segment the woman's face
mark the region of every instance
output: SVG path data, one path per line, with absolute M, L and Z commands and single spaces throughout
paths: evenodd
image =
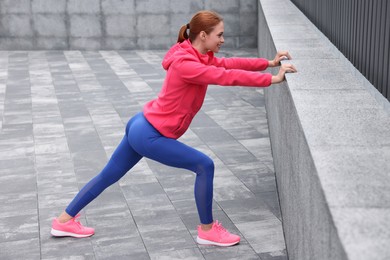
M 205 49 L 206 49 L 215 53 L 218 53 L 222 44 L 224 43 L 224 39 L 223 35 L 224 31 L 224 25 L 222 21 L 217 25 L 216 25 L 213 31 L 209 34 L 205 34 L 205 39 L 204 43 Z

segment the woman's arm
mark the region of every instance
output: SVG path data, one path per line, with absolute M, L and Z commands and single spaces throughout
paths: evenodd
M 260 71 L 264 70 L 269 66 L 269 62 L 267 59 L 259 58 L 243 58 L 237 57 L 227 58 L 223 58 L 213 57 L 213 59 L 209 65 L 213 65 L 217 67 L 222 67 L 226 69 L 237 69 L 251 71 Z
M 278 51 L 273 60 L 269 60 L 262 58 L 242 58 L 238 57 L 228 58 L 223 58 L 213 57 L 211 64 L 218 67 L 223 67 L 227 69 L 238 69 L 250 71 L 261 71 L 266 69 L 269 67 L 273 67 L 280 66 L 280 61 L 286 59 L 291 60 L 291 57 L 288 51 Z
M 225 86 L 249 86 L 266 87 L 272 84 L 284 81 L 285 77 L 285 73 L 293 73 L 297 71 L 292 64 L 282 64 L 277 75 L 274 76 L 269 73 L 262 73 L 244 70 L 242 69 L 228 69 L 224 67 L 219 67 L 211 65 L 206 65 L 196 61 L 190 60 L 183 60 L 175 65 L 175 69 L 180 71 L 181 78 L 185 81 L 191 84 L 213 84 Z M 283 60 L 284 56 L 291 58 L 288 52 L 278 52 L 274 60 Z M 248 63 L 247 59 L 237 58 L 236 65 L 238 60 L 242 61 L 242 64 L 247 64 L 247 65 L 255 60 L 250 58 Z M 232 59 L 224 59 L 228 61 Z
M 272 74 L 268 73 L 262 73 L 250 71 L 239 69 L 227 69 L 223 67 L 218 67 L 211 65 L 205 65 L 199 62 L 195 61 L 185 60 L 181 62 L 176 64 L 174 69 L 178 70 L 181 77 L 185 82 L 192 84 L 205 85 L 212 84 L 226 86 L 250 86 L 265 87 L 270 85 L 272 78 Z

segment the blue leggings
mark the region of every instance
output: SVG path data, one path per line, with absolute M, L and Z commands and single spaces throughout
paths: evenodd
M 70 216 L 74 216 L 101 193 L 105 189 L 116 182 L 130 170 L 133 166 L 137 164 L 142 157 L 146 157 L 172 167 L 183 168 L 192 171 L 196 174 L 194 193 L 201 224 L 209 224 L 213 222 L 212 211 L 213 189 L 214 165 L 213 161 L 206 155 L 174 139 L 168 138 L 163 136 L 149 123 L 141 112 L 136 115 L 128 122 L 125 135 L 121 142 L 114 152 L 111 158 L 103 170 L 83 187 L 65 210 Z

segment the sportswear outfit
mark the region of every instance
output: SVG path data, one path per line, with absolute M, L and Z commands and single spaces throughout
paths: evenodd
M 202 106 L 207 90 L 208 84 L 227 86 L 237 85 L 242 86 L 265 87 L 271 84 L 272 75 L 268 73 L 261 74 L 257 71 L 268 68 L 268 60 L 260 58 L 217 58 L 211 51 L 206 54 L 199 53 L 192 45 L 190 41 L 186 40 L 171 47 L 164 58 L 162 64 L 167 73 L 164 83 L 158 97 L 145 105 L 143 111 L 131 118 L 127 124 L 125 134 L 122 140 L 105 167 L 101 172 L 84 186 L 68 206 L 65 211 L 71 216 L 76 216 L 81 209 L 94 199 L 106 188 L 116 182 L 130 170 L 143 156 L 170 166 L 190 170 L 196 174 L 194 193 L 201 224 L 209 224 L 213 222 L 212 210 L 213 190 L 214 164 L 211 158 L 199 151 L 176 140 L 185 133 L 194 117 Z M 220 241 L 225 239 L 232 240 L 233 235 L 228 232 L 217 222 L 213 224 L 213 229 L 218 231 Z M 207 244 L 206 239 L 199 238 L 198 243 Z M 204 233 L 200 230 L 199 237 Z

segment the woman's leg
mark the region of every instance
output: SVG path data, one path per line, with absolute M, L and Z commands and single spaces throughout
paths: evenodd
M 124 137 L 114 152 L 107 164 L 101 172 L 87 183 L 80 191 L 67 207 L 65 211 L 69 216 L 73 217 L 77 215 L 77 213 L 93 200 L 104 190 L 108 187 L 116 182 L 122 177 L 143 157 L 139 154 L 130 146 L 128 141 L 127 130 L 132 123 L 138 119 L 139 115 L 135 115 L 129 122 L 126 129 L 126 133 Z
M 197 207 L 201 223 L 204 224 L 211 224 L 213 221 L 212 211 L 213 191 L 214 163 L 207 155 L 174 139 L 164 137 L 145 120 L 145 122 L 138 121 L 130 127 L 128 134 L 130 145 L 141 155 L 169 166 L 186 169 L 195 172 L 196 176 L 194 192 Z M 147 128 L 144 126 L 146 123 L 149 127 Z M 139 138 L 131 138 L 136 135 Z
M 102 192 L 108 187 L 116 182 L 128 172 L 142 157 L 131 148 L 127 140 L 127 136 L 125 136 L 104 168 L 99 174 L 92 179 L 85 185 L 71 202 L 66 209 L 66 213 L 73 217 L 77 215 L 77 213 L 98 196 Z
M 195 188 L 195 199 L 201 224 L 198 228 L 198 235 L 196 240 L 199 244 L 225 246 L 231 246 L 240 242 L 240 237 L 229 232 L 217 221 L 213 221 L 212 211 L 213 191 L 214 163 L 208 156 L 176 140 L 164 137 L 155 130 L 154 135 L 146 134 L 140 135 L 140 139 L 129 139 L 131 145 L 136 151 L 144 156 L 160 162 L 170 166 L 182 168 L 190 170 L 196 173 Z M 134 130 L 137 130 L 136 124 L 134 124 Z M 133 129 L 131 127 L 129 133 L 132 133 Z
M 94 234 L 94 229 L 81 225 L 77 219 L 77 213 L 87 205 L 109 186 L 116 182 L 130 170 L 142 157 L 129 145 L 128 140 L 127 131 L 132 122 L 136 121 L 141 116 L 137 115 L 131 119 L 127 125 L 126 130 L 126 134 L 114 152 L 109 161 L 102 171 L 85 185 L 71 202 L 63 213 L 57 218 L 52 221 L 51 235 L 58 237 L 68 236 L 77 237 L 87 237 Z

